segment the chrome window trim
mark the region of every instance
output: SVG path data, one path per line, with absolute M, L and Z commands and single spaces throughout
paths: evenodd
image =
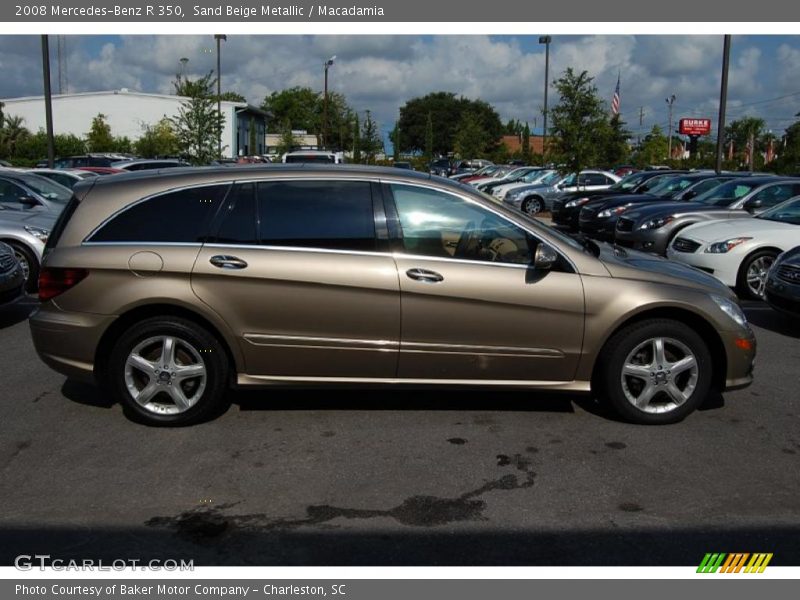
M 232 186 L 237 180 L 225 180 L 184 185 L 159 191 L 155 193 L 141 198 L 123 207 L 119 210 L 111 214 L 86 235 L 82 241 L 81 245 L 89 243 L 95 244 L 108 243 L 114 243 L 133 244 L 137 245 L 149 243 L 150 244 L 159 244 L 159 242 L 146 241 L 110 242 L 92 242 L 91 237 L 93 236 L 109 222 L 136 206 L 144 202 L 169 194 L 195 188 L 218 186 Z M 161 244 L 171 244 L 180 242 L 161 242 Z

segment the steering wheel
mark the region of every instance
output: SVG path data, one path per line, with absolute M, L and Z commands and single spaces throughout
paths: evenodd
M 475 227 L 475 221 L 469 221 L 466 225 L 460 237 L 455 250 L 454 255 L 456 258 L 461 257 L 466 255 L 468 250 L 475 241 L 477 239 L 478 233 Z

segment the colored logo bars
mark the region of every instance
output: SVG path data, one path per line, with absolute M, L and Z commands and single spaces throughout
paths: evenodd
M 773 553 L 706 553 L 697 570 L 698 573 L 737 573 L 741 572 L 746 573 L 763 573 L 773 556 Z

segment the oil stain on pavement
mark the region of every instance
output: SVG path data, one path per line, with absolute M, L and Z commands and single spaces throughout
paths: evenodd
M 145 526 L 170 529 L 179 537 L 197 543 L 213 540 L 233 530 L 252 531 L 291 530 L 307 526 L 321 526 L 337 518 L 352 519 L 392 518 L 403 525 L 419 527 L 431 527 L 455 522 L 487 520 L 483 515 L 488 504 L 480 498 L 491 491 L 506 491 L 530 488 L 534 485 L 536 474 L 532 469 L 532 459 L 520 454 L 497 456 L 497 466 L 502 467 L 512 467 L 519 473 L 508 473 L 454 498 L 418 495 L 407 498 L 400 504 L 390 509 L 366 509 L 339 507 L 328 505 L 311 505 L 306 508 L 306 517 L 299 519 L 275 519 L 263 514 L 229 515 L 224 513 L 235 504 L 223 504 L 213 508 L 200 507 L 182 513 L 176 516 L 159 516 L 145 521 Z

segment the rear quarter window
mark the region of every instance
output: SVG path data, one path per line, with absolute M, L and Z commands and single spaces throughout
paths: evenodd
M 93 242 L 125 242 L 198 243 L 203 241 L 212 216 L 229 188 L 228 184 L 187 188 L 170 192 L 148 198 L 130 206 L 114 216 L 91 236 L 88 241 Z

